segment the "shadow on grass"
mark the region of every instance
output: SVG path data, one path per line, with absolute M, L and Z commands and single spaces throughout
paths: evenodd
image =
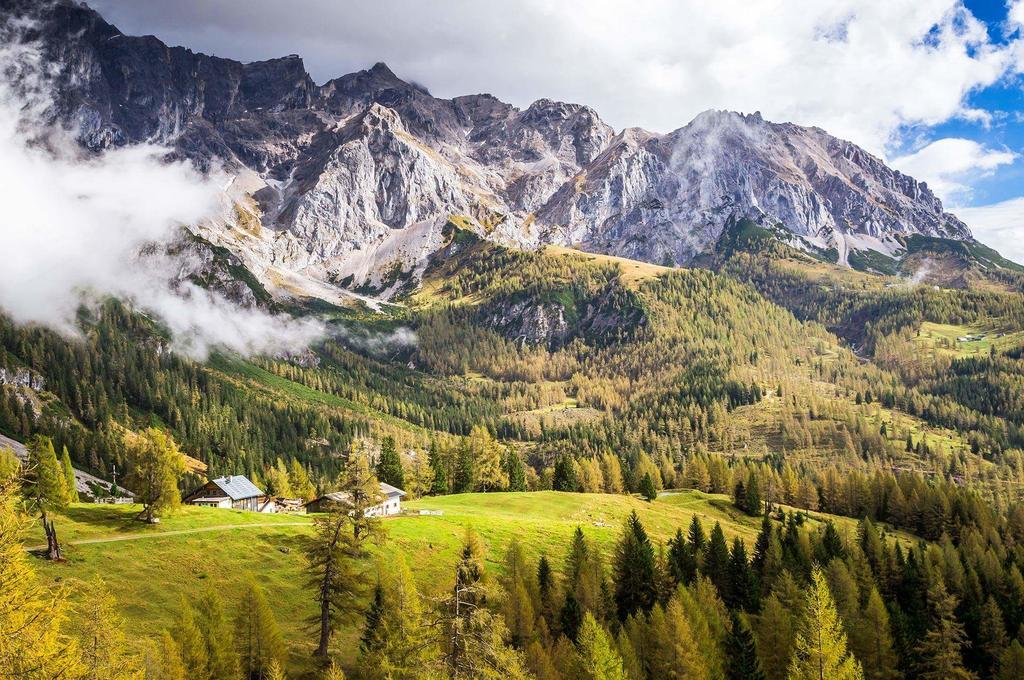
M 132 509 L 126 512 L 125 506 L 103 505 L 80 505 L 71 507 L 61 513 L 68 519 L 81 524 L 85 524 L 95 527 L 100 527 L 121 533 L 131 531 L 143 532 L 148 530 L 152 531 L 158 529 L 158 525 L 152 525 L 136 519 L 141 511 L 141 506 L 126 506 Z

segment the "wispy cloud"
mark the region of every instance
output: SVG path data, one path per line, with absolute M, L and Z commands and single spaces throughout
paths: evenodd
M 1011 150 L 990 148 L 974 140 L 959 138 L 943 138 L 931 142 L 914 153 L 892 159 L 893 167 L 918 179 L 926 181 L 931 189 L 946 203 L 954 204 L 969 201 L 973 184 L 978 180 L 994 173 L 999 167 L 1012 164 L 1019 156 Z
M 991 205 L 958 209 L 956 214 L 969 225 L 977 238 L 984 243 L 994 246 L 1006 257 L 1024 265 L 1024 198 L 1016 198 Z
M 241 309 L 224 297 L 191 284 L 174 282 L 178 262 L 161 254 L 164 246 L 180 236 L 182 225 L 194 225 L 218 215 L 225 207 L 222 190 L 226 179 L 216 173 L 204 176 L 185 163 L 164 161 L 168 150 L 148 145 L 116 149 L 99 156 L 85 156 L 68 131 L 40 125 L 49 104 L 47 75 L 33 46 L 19 43 L 17 27 L 5 26 L 0 37 L 0 182 L 4 197 L 0 228 L 0 308 L 18 322 L 43 324 L 67 333 L 75 333 L 75 314 L 79 306 L 110 296 L 120 297 L 160 319 L 170 329 L 177 349 L 202 358 L 215 346 L 246 353 L 266 353 L 300 348 L 323 333 L 320 324 L 267 314 L 259 309 Z M 139 255 L 143 249 L 159 254 L 142 259 Z

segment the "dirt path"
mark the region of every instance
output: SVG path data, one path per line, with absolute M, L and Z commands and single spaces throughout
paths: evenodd
M 275 523 L 259 523 L 224 525 L 139 534 L 123 534 L 111 536 L 82 539 L 61 542 L 62 546 L 73 545 L 81 545 L 161 538 L 163 537 L 238 529 L 278 527 L 313 526 L 313 522 L 277 522 Z M 31 546 L 26 546 L 25 550 L 30 552 L 46 549 L 46 544 Z

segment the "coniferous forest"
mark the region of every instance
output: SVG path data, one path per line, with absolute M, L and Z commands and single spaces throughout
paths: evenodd
M 995 324 L 1011 339 L 1024 320 L 1018 294 L 844 286 L 842 276 L 780 245 L 772 257 L 757 259 L 739 250 L 703 269 L 680 269 L 627 279 L 619 265 L 583 257 L 514 251 L 457 235 L 467 246 L 454 258 L 438 259 L 396 312 L 335 309 L 337 333 L 301 355 L 248 357 L 217 353 L 202 362 L 180 354 L 159 324 L 114 299 L 81 312 L 79 338 L 2 321 L 0 431 L 29 445 L 33 464 L 18 505 L 9 487 L 7 509 L 56 519 L 72 500 L 66 477 L 72 465 L 103 477 L 122 469 L 159 516 L 205 477 L 243 473 L 271 494 L 309 498 L 341 488 L 352 489 L 350 505 L 319 517 L 308 547 L 309 592 L 321 609 L 318 654 L 329 674 L 335 633 L 358 629 L 358 677 L 719 678 L 1017 678 L 1024 670 L 1024 531 L 1020 344 L 967 354 L 937 343 L 922 351 L 921 333 L 934 325 Z M 654 540 L 635 511 L 623 520 L 611 547 L 596 543 L 582 524 L 559 552 L 530 549 L 527 535 L 490 554 L 470 529 L 438 595 L 418 587 L 403 564 L 374 572 L 372 555 L 388 542 L 386 521 L 356 521 L 374 500 L 377 479 L 417 496 L 547 490 L 656 498 L 667 489 L 693 490 L 726 498 L 732 512 L 761 521 L 755 537 L 727 539 L 720 523 L 698 519 Z M 288 659 L 267 593 L 254 583 L 240 605 L 211 596 L 181 604 L 173 624 L 143 652 L 106 651 L 138 677 L 279 677 Z M 101 662 L 81 644 L 72 658 L 55 651 L 75 636 L 51 625 L 40 665 L 70 663 L 68 674 Z M 384 335 L 398 327 L 416 333 L 413 344 L 353 343 L 353 331 Z M 68 607 L 36 589 L 14 606 L 29 619 L 34 608 Z M 99 586 L 87 606 L 115 612 L 117 599 Z M 553 309 L 565 322 L 554 330 L 528 321 Z M 808 288 L 808 276 L 835 276 L 829 291 Z M 130 474 L 145 461 L 160 460 L 148 477 Z M 840 531 L 836 517 L 855 523 Z

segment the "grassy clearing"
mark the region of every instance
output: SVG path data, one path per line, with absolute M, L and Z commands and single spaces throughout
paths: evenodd
M 672 271 L 672 268 L 615 256 L 587 252 L 562 246 L 548 245 L 542 250 L 545 255 L 557 257 L 567 255 L 581 257 L 591 262 L 617 265 L 622 273 L 621 278 L 625 285 L 635 288 L 643 281 L 655 278 L 665 273 Z
M 265 514 L 236 510 L 203 508 L 183 505 L 178 512 L 171 516 L 162 518 L 159 524 L 146 524 L 135 519 L 143 507 L 139 505 L 76 504 L 57 517 L 57 529 L 60 540 L 69 542 L 127 536 L 157 536 L 167 532 L 207 528 L 213 526 L 263 524 L 286 524 L 310 520 L 303 515 Z M 31 545 L 46 542 L 41 526 L 36 522 L 31 527 L 25 543 Z
M 305 583 L 303 546 L 312 529 L 307 526 L 250 526 L 269 522 L 292 523 L 305 518 L 188 507 L 154 527 L 131 521 L 137 507 L 77 505 L 57 519 L 57 527 L 64 541 L 140 536 L 146 539 L 67 545 L 65 564 L 35 563 L 43 575 L 54 583 L 70 584 L 74 599 L 76 579 L 103 578 L 117 597 L 130 632 L 136 636 L 153 636 L 171 624 L 182 597 L 194 599 L 208 588 L 216 589 L 229 604 L 240 595 L 249 577 L 267 589 L 292 653 L 289 672 L 296 678 L 308 670 L 313 641 L 306 622 L 314 613 L 314 604 Z M 488 572 L 500 574 L 502 556 L 512 539 L 517 537 L 533 560 L 546 552 L 560 566 L 573 531 L 580 525 L 589 538 L 609 557 L 625 517 L 636 509 L 653 540 L 665 541 L 697 515 L 709 532 L 715 521 L 721 522 L 728 541 L 740 536 L 751 549 L 760 521 L 736 511 L 726 496 L 683 491 L 673 492 L 650 503 L 628 496 L 547 492 L 468 494 L 419 499 L 406 504 L 409 514 L 385 520 L 389 540 L 382 549 L 392 556 L 399 548 L 427 597 L 437 596 L 446 590 L 467 527 L 473 527 L 486 547 Z M 354 623 L 339 634 L 337 649 L 347 664 L 354 663 L 360 628 Z M 855 521 L 837 517 L 841 531 L 853 531 Z M 35 528 L 27 543 L 40 543 L 40 532 Z M 422 509 L 441 511 L 442 515 L 418 515 Z M 216 529 L 227 525 L 251 525 L 228 529 Z M 172 532 L 213 528 L 195 533 Z
M 996 323 L 983 325 L 959 325 L 924 322 L 915 341 L 918 346 L 925 349 L 933 355 L 960 358 L 972 356 L 987 356 L 994 347 L 996 352 L 1004 352 L 1024 345 L 1024 331 L 1007 328 Z

